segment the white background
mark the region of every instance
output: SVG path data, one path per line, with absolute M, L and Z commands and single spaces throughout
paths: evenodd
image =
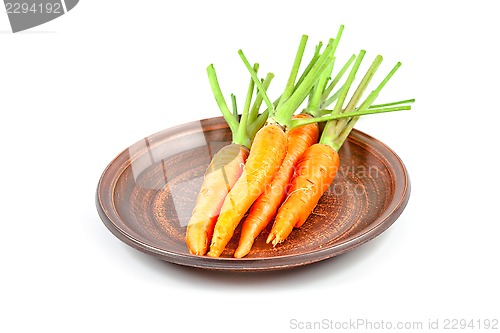
M 208 332 L 291 332 L 290 320 L 304 321 L 366 319 L 374 321 L 423 321 L 425 328 L 429 319 L 499 319 L 498 237 L 500 230 L 497 211 L 499 183 L 497 157 L 499 67 L 498 36 L 500 26 L 494 1 L 410 1 L 251 1 L 84 1 L 60 18 L 20 34 L 11 34 L 7 16 L 0 13 L 1 206 L 0 275 L 1 332 L 88 332 L 92 331 L 139 332 L 203 331 Z M 385 57 L 378 74 L 386 73 L 398 60 L 404 64 L 379 97 L 380 102 L 416 97 L 413 111 L 364 118 L 356 127 L 390 145 L 406 163 L 412 182 L 412 194 L 406 210 L 389 230 L 371 242 L 340 257 L 290 271 L 255 274 L 218 273 L 182 267 L 156 260 L 123 244 L 108 231 L 98 217 L 94 200 L 97 182 L 106 165 L 124 148 L 148 135 L 184 122 L 220 115 L 206 80 L 205 66 L 215 63 L 225 93 L 235 92 L 242 100 L 249 80 L 236 52 L 241 47 L 252 61 L 260 61 L 262 72 L 275 72 L 274 94 L 283 88 L 301 34 L 309 34 L 311 46 L 334 35 L 340 23 L 346 26 L 338 54 L 341 60 L 363 48 L 368 51 L 365 66 L 379 53 Z

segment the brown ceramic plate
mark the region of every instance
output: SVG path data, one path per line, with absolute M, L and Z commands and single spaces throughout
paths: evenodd
M 232 257 L 239 238 L 239 227 L 221 258 L 190 255 L 184 241 L 186 227 L 206 168 L 215 152 L 231 141 L 231 134 L 223 118 L 213 118 L 194 122 L 171 128 L 145 138 L 123 151 L 108 166 L 99 181 L 96 198 L 99 215 L 109 230 L 122 241 L 136 249 L 173 263 L 215 270 L 254 271 L 283 269 L 312 263 L 339 255 L 372 239 L 384 231 L 399 217 L 406 205 L 410 194 L 410 182 L 405 166 L 396 154 L 384 144 L 360 131 L 354 130 L 340 151 L 341 167 L 334 182 L 322 198 L 313 213 L 302 227 L 294 230 L 287 240 L 275 248 L 265 243 L 270 225 L 257 239 L 251 252 L 246 258 L 236 259 Z

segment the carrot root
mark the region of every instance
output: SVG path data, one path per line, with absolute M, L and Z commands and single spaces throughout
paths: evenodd
M 287 148 L 287 137 L 280 126 L 270 124 L 263 127 L 256 135 L 250 151 L 244 170 L 242 174 L 226 197 L 223 204 L 215 226 L 209 251 L 207 255 L 213 257 L 219 257 L 232 237 L 236 228 L 246 212 L 254 202 L 265 190 L 279 168 L 286 154 Z
M 288 139 L 288 146 L 287 153 L 279 170 L 276 174 L 272 182 L 253 204 L 246 219 L 242 222 L 242 229 L 238 247 L 233 255 L 237 258 L 241 258 L 247 255 L 250 251 L 255 240 L 266 227 L 274 217 L 279 207 L 285 198 L 287 190 L 293 176 L 295 165 L 299 159 L 308 147 L 317 142 L 319 135 L 319 126 L 315 123 L 296 128 L 287 133 Z M 293 118 L 310 118 L 310 116 L 305 114 L 299 114 Z
M 294 227 L 300 227 L 307 219 L 317 204 L 322 195 L 324 194 L 335 178 L 340 162 L 337 152 L 328 145 L 317 143 L 308 148 L 299 161 L 297 165 L 297 176 L 293 179 L 290 191 L 285 201 L 279 209 L 277 214 L 271 231 L 267 239 L 267 243 L 271 243 L 275 246 L 285 240 L 292 231 Z
M 205 173 L 204 180 L 196 201 L 196 204 L 189 222 L 186 233 L 186 243 L 191 254 L 198 255 L 206 255 L 216 221 L 225 198 L 242 173 L 244 164 L 249 153 L 249 150 L 243 146 L 234 143 L 224 147 L 213 156 L 212 160 Z

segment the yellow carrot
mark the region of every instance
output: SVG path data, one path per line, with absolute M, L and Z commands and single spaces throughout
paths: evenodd
M 233 186 L 243 171 L 243 166 L 248 156 L 249 150 L 245 147 L 234 143 L 224 147 L 214 155 L 210 164 L 206 171 L 203 183 L 198 195 L 195 207 L 187 227 L 186 236 L 186 242 L 190 253 L 198 255 L 204 255 L 208 250 L 214 227 L 220 212 L 223 202 L 229 191 Z

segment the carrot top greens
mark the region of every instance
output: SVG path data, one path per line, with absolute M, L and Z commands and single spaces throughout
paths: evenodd
M 287 130 L 315 122 L 329 121 L 321 139 L 323 143 L 329 144 L 336 149 L 340 147 L 359 117 L 363 115 L 412 109 L 409 105 L 400 105 L 410 103 L 415 100 L 408 100 L 371 106 L 381 90 L 399 67 L 402 63 L 398 63 L 377 88 L 366 99 L 358 108 L 356 106 L 382 61 L 382 56 L 377 56 L 356 89 L 346 106 L 344 106 L 349 91 L 366 52 L 362 49 L 357 56 L 352 55 L 332 80 L 331 78 L 335 61 L 335 53 L 343 31 L 344 26 L 340 26 L 336 37 L 329 40 L 323 51 L 321 42 L 316 46 L 314 55 L 300 78 L 295 82 L 308 38 L 306 35 L 302 36 L 299 46 L 285 89 L 279 99 L 273 104 L 267 96 L 266 88 L 258 79 L 256 73 L 241 50 L 238 52 L 268 108 L 262 115 L 266 117 L 268 123 L 277 123 Z M 311 114 L 313 118 L 292 119 L 293 115 L 307 97 L 309 96 L 308 104 L 304 112 Z M 354 64 L 345 83 L 335 93 L 331 94 L 353 62 Z M 335 102 L 337 102 L 332 110 L 324 109 Z
M 237 51 L 251 76 L 246 98 L 241 115 L 239 117 L 235 96 L 231 94 L 232 106 L 232 112 L 228 107 L 221 91 L 213 65 L 208 66 L 207 71 L 213 93 L 219 107 L 233 134 L 233 142 L 249 147 L 256 133 L 266 122 L 276 124 L 287 130 L 315 122 L 327 122 L 319 142 L 331 145 L 336 151 L 340 148 L 361 115 L 372 114 L 404 110 L 410 110 L 413 99 L 382 104 L 372 105 L 382 89 L 402 64 L 398 62 L 394 67 L 375 89 L 360 103 L 362 97 L 383 59 L 381 55 L 377 55 L 345 106 L 349 92 L 366 52 L 362 49 L 357 55 L 353 54 L 332 79 L 336 59 L 335 54 L 344 28 L 341 24 L 335 38 L 331 38 L 323 49 L 322 41 L 316 45 L 314 55 L 298 79 L 297 78 L 308 39 L 307 35 L 302 36 L 285 88 L 281 96 L 272 103 L 266 92 L 274 76 L 274 73 L 268 73 L 265 79 L 259 79 L 257 75 L 259 64 L 251 66 L 242 50 Z M 292 119 L 294 114 L 309 95 L 309 100 L 303 112 L 312 115 L 312 118 Z M 333 92 L 351 65 L 352 67 L 345 82 L 340 88 Z M 266 105 L 267 109 L 260 113 L 262 102 Z M 333 109 L 326 109 L 333 104 Z M 256 91 L 256 97 L 251 102 Z
M 238 114 L 236 99 L 235 95 L 231 93 L 232 109 L 232 113 L 226 103 L 217 78 L 215 69 L 212 64 L 207 67 L 208 78 L 215 98 L 221 112 L 231 131 L 234 143 L 250 148 L 251 142 L 257 131 L 265 122 L 257 117 L 262 101 L 262 94 L 258 93 L 252 105 L 252 100 L 254 93 L 254 81 L 250 80 L 244 105 L 241 117 Z M 274 76 L 272 73 L 268 73 L 262 84 L 263 92 L 267 89 L 271 82 Z M 256 74 L 260 64 L 255 64 L 252 69 Z M 247 128 L 255 128 L 251 132 Z
M 409 110 L 411 107 L 407 105 L 398 107 L 386 107 L 400 104 L 413 102 L 415 100 L 409 100 L 378 105 L 377 107 L 371 107 L 372 104 L 378 96 L 380 92 L 401 65 L 399 61 L 382 81 L 366 98 L 358 108 L 357 106 L 363 94 L 367 88 L 383 59 L 379 54 L 374 60 L 351 97 L 347 105 L 343 108 L 344 101 L 346 100 L 347 95 L 366 52 L 361 49 L 347 79 L 347 81 L 341 89 L 340 93 L 334 108 L 331 113 L 332 117 L 343 114 L 350 116 L 347 118 L 331 119 L 326 125 L 319 142 L 329 145 L 334 149 L 338 151 L 359 118 L 359 116 L 364 114 L 385 112 L 403 110 Z
M 265 90 L 258 79 L 255 72 L 241 50 L 239 52 L 240 56 L 245 64 L 259 90 L 263 95 L 269 111 L 268 122 L 279 124 L 285 129 L 289 127 L 293 115 L 320 79 L 325 70 L 333 67 L 334 54 L 339 42 L 344 26 L 340 26 L 336 39 L 330 39 L 323 52 L 319 52 L 321 44 L 316 48 L 315 55 L 309 65 L 304 72 L 304 74 L 296 84 L 295 82 L 302 59 L 308 37 L 305 35 L 302 36 L 286 86 L 282 94 L 276 107 L 270 102 L 265 92 Z

